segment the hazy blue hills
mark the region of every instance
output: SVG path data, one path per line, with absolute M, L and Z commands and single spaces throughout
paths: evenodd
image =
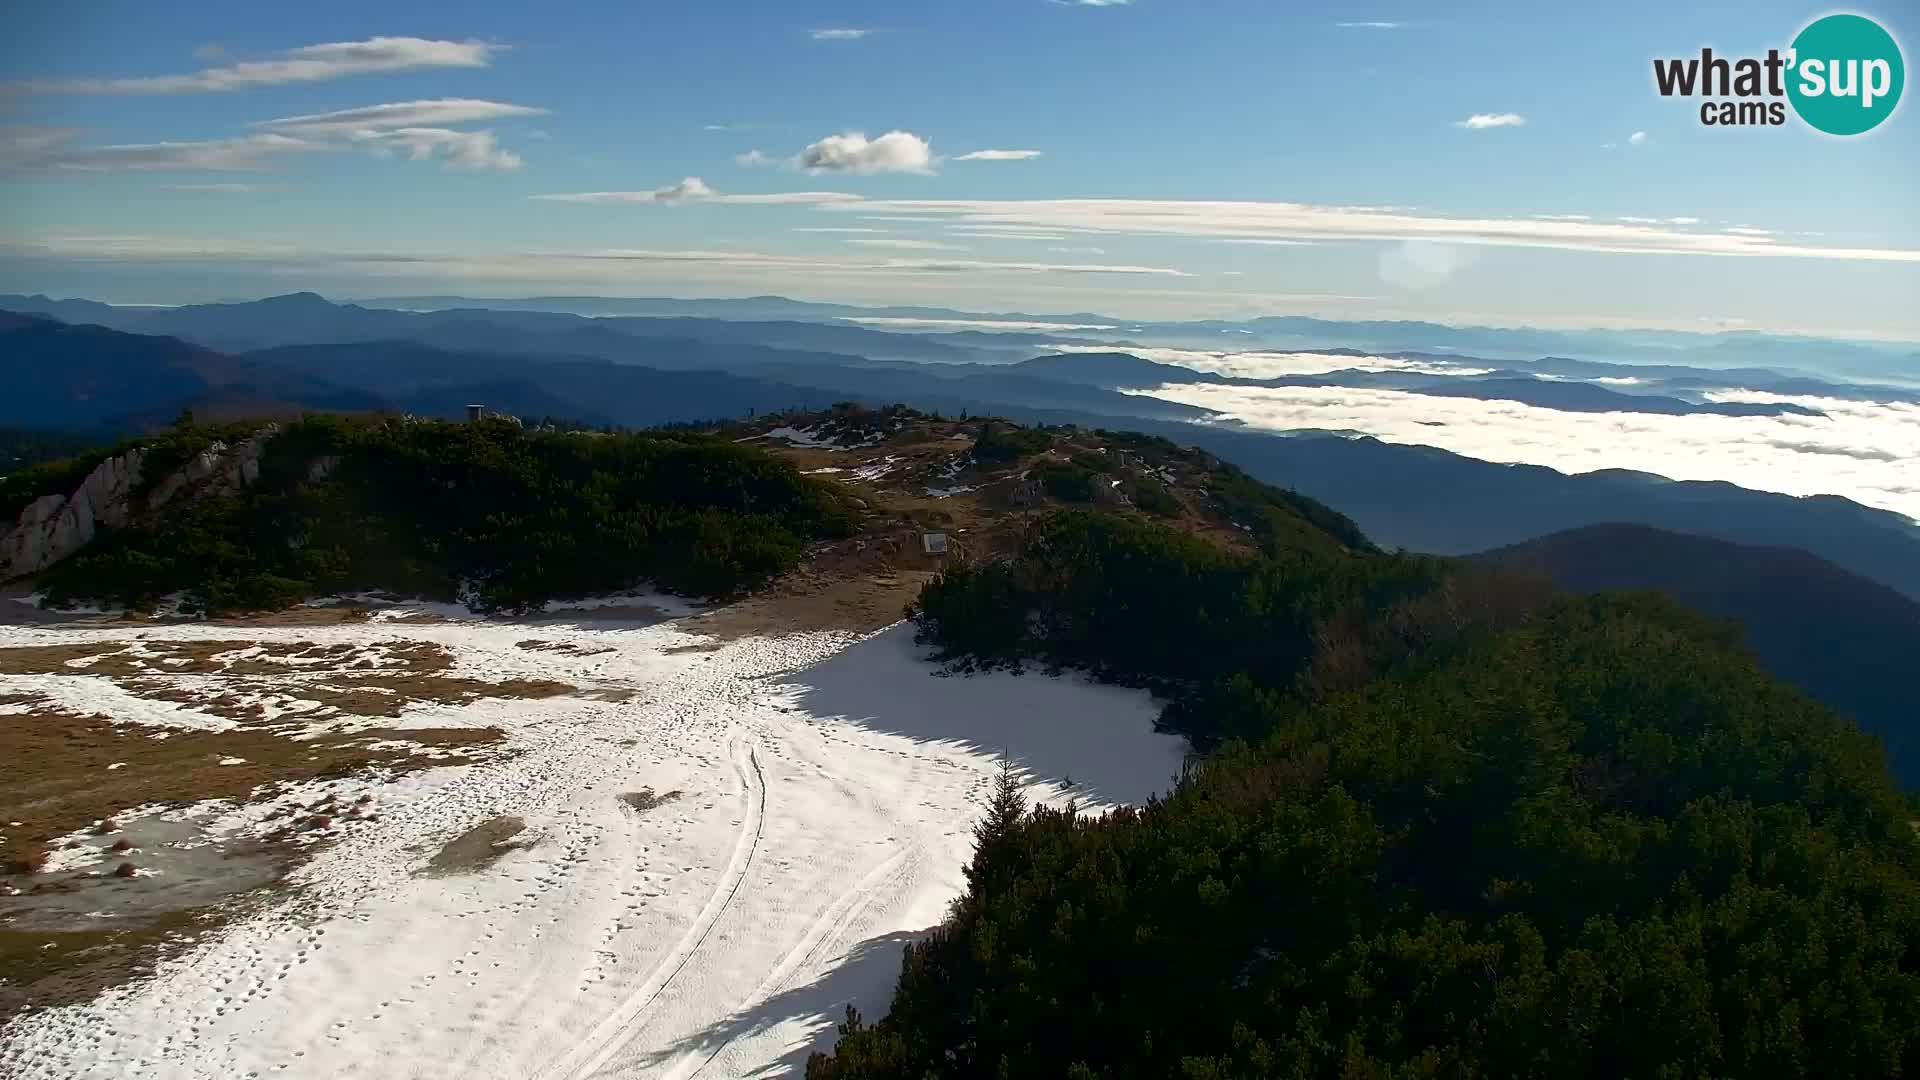
M 379 407 L 379 398 L 364 391 L 231 357 L 169 337 L 127 334 L 97 326 L 72 325 L 48 319 L 0 312 L 0 359 L 8 392 L 0 397 L 0 424 L 32 429 L 84 431 L 130 430 L 168 421 L 183 407 L 208 415 L 276 415 L 304 408 L 353 411 Z

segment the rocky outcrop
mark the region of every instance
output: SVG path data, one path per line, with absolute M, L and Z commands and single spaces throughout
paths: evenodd
M 100 526 L 123 525 L 129 516 L 132 493 L 140 483 L 146 451 L 138 448 L 100 462 L 70 496 L 47 495 L 26 506 L 15 525 L 0 534 L 0 580 L 17 577 L 44 569 L 89 543 Z
M 217 441 L 157 482 L 137 500 L 150 452 L 140 447 L 100 462 L 71 495 L 46 495 L 27 505 L 13 524 L 0 529 L 0 581 L 37 573 L 88 545 L 101 527 L 119 527 L 139 515 L 156 511 L 184 495 L 194 498 L 233 493 L 257 481 L 265 444 L 279 429 L 271 424 L 235 447 Z
M 167 505 L 185 491 L 195 497 L 233 493 L 256 482 L 259 476 L 260 462 L 266 442 L 279 431 L 277 425 L 269 425 L 235 447 L 216 441 L 156 483 L 140 512 L 151 512 Z

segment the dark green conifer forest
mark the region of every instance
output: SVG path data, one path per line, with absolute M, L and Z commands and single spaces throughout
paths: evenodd
M 996 798 L 949 921 L 907 952 L 890 1012 L 875 1023 L 850 1013 L 833 1052 L 810 1061 L 809 1078 L 1076 1078 L 1891 1077 L 1920 1071 L 1920 852 L 1913 804 L 1891 785 L 1879 746 L 1847 722 L 1759 671 L 1731 628 L 1652 596 L 1555 597 L 1534 586 L 1438 560 L 1367 554 L 1237 557 L 1172 530 L 1088 513 L 1046 519 L 1010 561 L 952 569 L 928 588 L 914 614 L 923 635 L 960 667 L 1039 663 L 1150 687 L 1170 700 L 1163 723 L 1210 750 L 1165 798 L 1102 816 Z
M 619 591 L 645 582 L 686 596 L 726 596 L 754 587 L 797 565 L 809 541 L 851 533 L 858 514 L 838 491 L 762 451 L 691 431 L 603 434 L 528 431 L 501 419 L 469 424 L 313 415 L 286 426 L 266 443 L 259 481 L 239 491 L 185 502 L 102 536 L 43 575 L 50 601 L 105 600 L 139 608 L 181 591 L 198 607 L 215 612 L 283 607 L 314 594 L 375 590 L 468 602 L 481 611 L 526 610 L 552 599 Z M 190 425 L 161 438 L 149 448 L 149 480 L 196 452 Z

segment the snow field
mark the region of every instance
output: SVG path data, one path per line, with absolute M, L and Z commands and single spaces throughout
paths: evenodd
M 848 1002 L 872 1018 L 885 1012 L 904 944 L 937 923 L 962 885 L 961 869 L 1003 749 L 1031 776 L 1030 798 L 1100 804 L 1138 800 L 1167 786 L 1181 759 L 1179 741 L 1150 731 L 1156 708 L 1143 694 L 1032 674 L 934 678 L 904 626 L 862 639 L 826 634 L 708 643 L 667 624 L 636 629 L 594 624 L 541 627 L 539 636 L 613 651 L 584 656 L 516 648 L 526 625 L 384 621 L 332 627 L 153 627 L 142 635 L 313 641 L 439 640 L 456 653 L 456 676 L 547 678 L 636 692 L 623 702 L 574 697 L 418 707 L 392 726 L 500 725 L 513 753 L 500 761 L 416 772 L 379 789 L 379 824 L 351 829 L 295 873 L 292 898 L 235 921 L 144 983 L 107 992 L 93 1004 L 28 1014 L 0 1033 L 0 1075 L 27 1077 L 718 1077 L 798 1075 L 808 1051 L 828 1045 Z M 424 864 L 448 839 L 502 814 L 524 818 L 530 843 L 471 873 L 430 876 Z M 0 628 L 0 645 L 116 638 L 112 629 Z M 32 688 L 114 705 L 86 676 L 44 676 Z M 644 788 L 669 799 L 642 811 L 619 798 Z

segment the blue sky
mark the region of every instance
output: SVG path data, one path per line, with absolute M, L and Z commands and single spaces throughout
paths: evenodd
M 170 303 L 314 288 L 338 297 L 406 294 L 794 295 L 805 298 L 1149 317 L 1286 313 L 1512 324 L 1764 328 L 1920 339 L 1920 127 L 1909 104 L 1872 135 L 1840 141 L 1803 128 L 1704 128 L 1694 102 L 1662 99 L 1651 89 L 1653 56 L 1764 54 L 1826 8 L 1774 3 L 1618 3 L 1592 10 L 1528 3 L 1274 3 L 1270 0 L 811 4 L 758 2 L 693 4 L 331 4 L 315 11 L 246 3 L 51 5 L 12 17 L 0 65 L 0 289 Z M 1909 43 L 1920 39 L 1913 7 L 1860 8 Z

